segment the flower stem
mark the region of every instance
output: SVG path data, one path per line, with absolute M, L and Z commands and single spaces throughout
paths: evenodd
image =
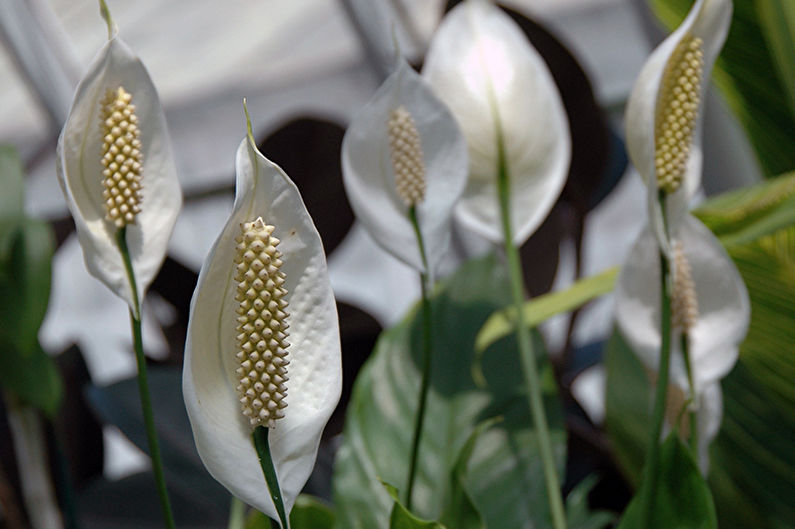
M 669 264 L 668 259 L 664 252 L 660 251 L 660 267 L 661 305 L 660 309 L 661 321 L 660 329 L 661 335 L 661 347 L 657 382 L 652 419 L 651 430 L 640 491 L 642 491 L 640 517 L 642 527 L 649 527 L 652 521 L 653 505 L 656 494 L 659 476 L 660 458 L 659 453 L 660 439 L 665 413 L 669 375 L 671 351 L 671 326 L 672 322 L 671 305 L 671 293 L 669 287 Z M 660 190 L 659 199 L 663 216 L 663 224 L 666 238 L 668 234 L 665 194 Z
M 687 376 L 689 388 L 689 397 L 687 411 L 689 419 L 689 443 L 692 455 L 697 462 L 699 460 L 698 451 L 697 408 L 692 408 L 697 404 L 696 399 L 696 395 L 691 362 L 689 346 L 689 336 L 685 331 L 681 336 L 681 348 Z
M 241 500 L 234 496 L 231 496 L 230 511 L 227 529 L 244 529 L 245 523 L 246 505 Z
M 137 287 L 131 259 L 126 240 L 126 226 L 118 230 L 116 236 L 118 245 L 125 265 L 133 296 L 134 309 L 130 310 L 133 340 L 138 372 L 137 379 L 149 450 L 163 517 L 167 528 L 174 529 L 175 525 L 165 481 L 162 460 L 154 422 L 147 372 L 146 361 L 143 350 L 140 310 Z
M 532 414 L 544 472 L 548 498 L 553 525 L 554 529 L 565 529 L 567 525 L 559 482 L 555 467 L 554 458 L 548 425 L 543 405 L 543 400 L 538 372 L 533 352 L 530 331 L 522 322 L 522 312 L 525 289 L 518 250 L 513 242 L 510 207 L 510 184 L 502 141 L 498 141 L 498 193 L 505 251 L 508 262 L 512 299 L 515 311 L 515 328 L 524 378 L 528 393 L 529 406 Z
M 271 456 L 268 438 L 269 428 L 259 425 L 252 432 L 252 437 L 269 491 L 271 497 L 280 519 L 281 529 L 289 529 L 289 525 L 276 472 Z M 270 525 L 274 526 L 274 521 L 272 520 Z
M 425 271 L 420 273 L 422 300 L 421 304 L 423 349 L 422 354 L 422 373 L 419 400 L 415 421 L 405 499 L 407 509 L 411 510 L 413 486 L 415 480 L 419 449 L 429 386 L 432 354 L 432 334 L 431 330 L 432 322 L 429 294 L 429 272 L 424 244 L 417 218 L 416 208 L 412 206 L 409 210 L 409 216 L 416 235 L 421 256 Z

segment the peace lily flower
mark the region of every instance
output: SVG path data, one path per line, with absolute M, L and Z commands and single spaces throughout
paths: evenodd
M 543 221 L 563 188 L 569 167 L 571 150 L 568 122 L 557 88 L 543 60 L 513 21 L 497 7 L 485 0 L 467 0 L 449 12 L 438 28 L 427 54 L 423 74 L 438 95 L 452 111 L 467 140 L 469 151 L 469 181 L 455 215 L 467 227 L 496 243 L 503 241 L 497 184 L 499 163 L 503 162 L 510 182 L 511 218 L 515 244 L 522 244 Z
M 685 20 L 650 56 L 641 71 L 629 99 L 626 114 L 627 146 L 631 159 L 648 187 L 650 221 L 660 246 L 667 255 L 671 253 L 671 236 L 666 234 L 666 223 L 670 233 L 675 233 L 679 224 L 684 218 L 694 194 L 700 185 L 702 162 L 701 140 L 702 114 L 700 110 L 710 72 L 726 38 L 731 18 L 732 5 L 730 0 L 697 0 Z M 659 190 L 665 195 L 665 220 L 659 198 Z
M 270 498 L 251 433 L 259 425 L 269 428 L 269 445 L 287 514 L 312 471 L 322 431 L 338 401 L 341 389 L 340 343 L 336 307 L 330 285 L 321 240 L 295 185 L 280 168 L 259 153 L 250 133 L 239 146 L 236 158 L 236 196 L 232 213 L 204 263 L 192 301 L 183 374 L 183 393 L 198 451 L 208 471 L 235 496 L 277 520 L 278 514 Z
M 353 120 L 345 134 L 342 150 L 343 175 L 347 193 L 356 214 L 376 242 L 398 259 L 423 272 L 425 268 L 410 217 L 410 209 L 414 207 L 427 254 L 429 273 L 433 272 L 444 254 L 449 242 L 452 211 L 466 185 L 467 165 L 466 143 L 451 113 L 422 78 L 401 57 L 395 68 L 370 101 Z
M 750 306 L 747 291 L 739 273 L 717 238 L 695 217 L 687 214 L 682 217 L 672 241 L 672 333 L 671 382 L 692 398 L 691 408 L 698 411 L 698 420 L 705 430 L 698 440 L 703 444 L 700 451 L 706 457 L 706 446 L 716 433 L 722 411 L 719 380 L 731 370 L 739 356 L 739 346 L 746 335 L 750 318 Z M 646 226 L 631 249 L 616 285 L 616 320 L 621 333 L 650 372 L 657 371 L 662 340 L 660 331 L 661 309 L 659 244 L 650 227 Z M 687 340 L 694 394 L 691 396 L 688 373 L 681 347 L 683 336 Z M 680 411 L 672 409 L 674 416 Z
M 145 292 L 157 273 L 166 255 L 167 245 L 180 208 L 182 199 L 164 116 L 156 90 L 143 64 L 116 34 L 111 22 L 111 37 L 101 50 L 78 86 L 70 112 L 58 142 L 57 171 L 58 179 L 74 221 L 88 271 L 128 303 L 136 318 Z M 126 230 L 126 239 L 137 284 L 137 293 L 133 294 L 116 237 L 119 229 Z

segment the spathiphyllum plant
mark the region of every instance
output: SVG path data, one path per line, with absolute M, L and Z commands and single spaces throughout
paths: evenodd
M 101 12 L 107 24 L 109 40 L 101 50 L 78 86 L 72 106 L 58 142 L 57 163 L 58 179 L 73 217 L 88 271 L 129 304 L 141 402 L 154 474 L 166 527 L 174 527 L 154 423 L 148 385 L 141 329 L 141 307 L 145 292 L 160 268 L 165 257 L 168 242 L 181 206 L 182 198 L 168 136 L 165 119 L 155 88 L 143 64 L 117 35 L 117 29 L 104 2 L 100 0 Z
M 469 181 L 455 215 L 466 228 L 504 246 L 510 274 L 513 306 L 516 315 L 521 314 L 525 296 L 521 265 L 516 246 L 522 244 L 544 220 L 562 190 L 569 168 L 571 149 L 568 122 L 557 88 L 546 65 L 519 28 L 504 12 L 487 0 L 467 0 L 449 12 L 440 25 L 430 45 L 423 71 L 424 76 L 453 113 L 466 138 L 469 152 Z M 518 349 L 544 470 L 546 488 L 553 526 L 557 529 L 566 528 L 566 522 L 558 477 L 556 471 L 529 330 L 517 320 L 516 333 Z
M 487 0 L 467 0 L 450 11 L 441 23 L 429 47 L 422 74 L 453 113 L 467 141 L 469 152 L 469 178 L 463 197 L 456 210 L 456 216 L 466 227 L 496 243 L 504 240 L 497 185 L 501 168 L 508 176 L 510 187 L 510 213 L 513 243 L 521 244 L 536 230 L 546 217 L 563 188 L 569 168 L 571 149 L 568 122 L 560 96 L 546 64 L 516 24 L 501 10 Z
M 467 160 L 466 143 L 451 113 L 422 78 L 402 58 L 397 61 L 395 69 L 370 100 L 355 117 L 345 134 L 342 151 L 343 176 L 347 194 L 357 216 L 376 242 L 397 258 L 424 273 L 432 274 L 444 255 L 450 238 L 450 222 L 454 206 L 463 192 L 467 175 Z M 424 244 L 424 257 L 417 242 L 414 216 Z
M 77 88 L 73 104 L 58 143 L 58 179 L 73 217 L 88 271 L 128 303 L 137 317 L 144 295 L 164 260 L 169 239 L 181 207 L 181 193 L 163 112 L 156 90 L 145 67 L 117 34 L 114 25 L 109 20 L 109 40 L 100 51 Z M 124 235 L 136 284 L 134 292 L 119 245 L 119 233 Z
M 337 403 L 341 389 L 340 343 L 336 307 L 330 284 L 321 240 L 295 185 L 281 169 L 258 152 L 249 126 L 249 134 L 241 143 L 236 156 L 236 193 L 233 211 L 203 265 L 191 305 L 183 375 L 183 393 L 197 448 L 209 473 L 237 497 L 277 520 L 286 528 L 290 510 L 313 469 L 322 431 Z

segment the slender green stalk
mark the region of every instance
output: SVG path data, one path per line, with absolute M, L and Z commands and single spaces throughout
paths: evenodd
M 432 353 L 432 325 L 431 308 L 429 296 L 429 273 L 424 244 L 416 214 L 416 209 L 413 205 L 409 210 L 409 217 L 416 235 L 425 273 L 420 273 L 422 300 L 421 304 L 423 349 L 421 386 L 412 442 L 409 470 L 407 481 L 405 502 L 407 509 L 411 510 L 413 486 L 415 480 L 419 449 L 429 387 Z
M 269 491 L 270 495 L 275 506 L 281 523 L 281 529 L 289 529 L 289 525 L 287 516 L 283 501 L 278 479 L 272 459 L 268 440 L 269 428 L 259 425 L 253 430 L 252 437 Z M 272 527 L 278 527 L 272 519 L 271 521 Z
M 693 456 L 698 462 L 698 450 L 697 409 L 692 409 L 695 404 L 696 395 L 690 356 L 689 343 L 689 337 L 686 331 L 681 334 L 681 348 L 687 376 L 688 380 L 689 392 L 688 406 L 686 411 L 689 419 L 689 445 Z
M 134 309 L 130 311 L 134 347 L 138 372 L 138 384 L 149 450 L 163 517 L 167 528 L 174 529 L 175 525 L 172 513 L 164 476 L 162 460 L 154 422 L 147 372 L 146 362 L 143 350 L 140 310 L 137 287 L 131 259 L 126 240 L 126 226 L 117 231 L 117 243 L 121 252 L 133 295 Z
M 521 363 L 528 394 L 529 405 L 532 414 L 543 467 L 552 521 L 555 529 L 565 529 L 567 525 L 560 487 L 555 465 L 548 425 L 543 405 L 543 400 L 538 372 L 532 348 L 532 343 L 529 330 L 522 322 L 522 310 L 524 303 L 525 289 L 519 253 L 513 242 L 510 207 L 510 184 L 502 141 L 498 139 L 498 192 L 505 251 L 507 257 L 512 297 L 516 318 L 515 327 Z
M 61 492 L 60 497 L 61 508 L 64 520 L 65 529 L 79 529 L 80 526 L 77 520 L 75 494 L 72 478 L 60 430 L 56 425 L 52 418 L 47 418 L 47 427 L 52 435 L 53 443 L 53 452 L 55 463 L 55 470 L 54 474 L 58 489 Z
M 241 500 L 234 496 L 231 497 L 229 520 L 228 523 L 228 529 L 244 529 L 245 521 L 246 505 Z

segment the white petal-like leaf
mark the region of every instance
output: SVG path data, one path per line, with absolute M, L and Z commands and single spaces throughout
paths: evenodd
M 74 220 L 88 271 L 134 308 L 134 298 L 116 240 L 117 227 L 105 218 L 101 165 L 103 134 L 101 119 L 101 102 L 108 90 L 122 87 L 131 94 L 137 117 L 143 156 L 141 212 L 137 216 L 136 222 L 127 226 L 127 240 L 137 283 L 139 307 L 145 292 L 157 273 L 166 255 L 167 244 L 181 206 L 182 199 L 164 116 L 156 90 L 143 64 L 118 37 L 114 36 L 103 47 L 79 85 L 69 115 L 58 142 L 58 178 Z
M 698 308 L 698 316 L 694 327 L 689 331 L 691 363 L 697 392 L 726 375 L 733 367 L 738 357 L 739 347 L 747 331 L 750 315 L 750 307 L 747 291 L 738 271 L 718 240 L 700 221 L 687 214 L 674 235 L 674 240 L 681 242 L 684 254 L 690 264 Z M 649 369 L 657 370 L 661 344 L 660 323 L 660 255 L 658 242 L 647 225 L 633 246 L 619 277 L 616 288 L 616 319 L 623 336 Z M 674 353 L 671 360 L 671 380 L 684 389 L 689 388 L 680 347 L 679 331 L 674 331 Z
M 339 399 L 341 388 L 340 343 L 336 307 L 330 285 L 322 243 L 297 189 L 281 169 L 259 153 L 251 140 L 247 139 L 240 144 L 236 159 L 237 181 L 233 212 L 203 265 L 192 301 L 183 375 L 183 392 L 198 452 L 209 472 L 235 496 L 278 520 L 252 441 L 252 429 L 242 412 L 236 389 L 236 324 L 235 239 L 240 233 L 240 224 L 262 217 L 265 223 L 276 227 L 273 233 L 280 241 L 289 313 L 289 361 L 285 417 L 277 420 L 269 435 L 272 456 L 288 513 L 313 469 L 322 431 Z
M 514 22 L 490 1 L 468 0 L 450 11 L 440 25 L 428 51 L 423 73 L 443 101 L 450 107 L 468 142 L 470 175 L 463 198 L 456 210 L 456 216 L 468 228 L 495 242 L 503 241 L 497 193 L 497 183 L 500 149 L 506 154 L 504 161 L 510 184 L 512 230 L 515 244 L 523 243 L 544 220 L 562 190 L 569 168 L 571 149 L 568 122 L 560 96 L 546 64 Z
M 450 235 L 450 222 L 454 206 L 463 192 L 467 175 L 467 151 L 466 143 L 451 113 L 427 84 L 402 58 L 393 73 L 389 76 L 370 101 L 356 116 L 346 132 L 342 149 L 342 163 L 345 187 L 352 206 L 358 218 L 378 244 L 397 258 L 420 271 L 424 269 L 415 234 L 408 216 L 408 207 L 399 196 L 391 156 L 388 134 L 388 122 L 393 111 L 402 106 L 409 112 L 413 119 L 420 139 L 425 167 L 425 199 L 416 205 L 418 221 L 424 241 L 430 272 L 434 271 L 448 247 Z
M 648 187 L 650 220 L 662 248 L 668 253 L 671 247 L 664 231 L 662 211 L 658 198 L 658 186 L 655 170 L 655 127 L 664 73 L 675 50 L 686 37 L 697 37 L 703 40 L 703 67 L 700 100 L 703 101 L 711 70 L 725 40 L 732 15 L 732 0 L 697 0 L 683 23 L 653 51 L 641 71 L 628 101 L 626 115 L 626 138 L 629 155 Z M 670 230 L 675 231 L 678 224 L 688 210 L 694 194 L 700 186 L 702 163 L 701 135 L 703 112 L 698 112 L 685 174 L 682 183 L 678 190 L 666 196 L 666 212 Z

